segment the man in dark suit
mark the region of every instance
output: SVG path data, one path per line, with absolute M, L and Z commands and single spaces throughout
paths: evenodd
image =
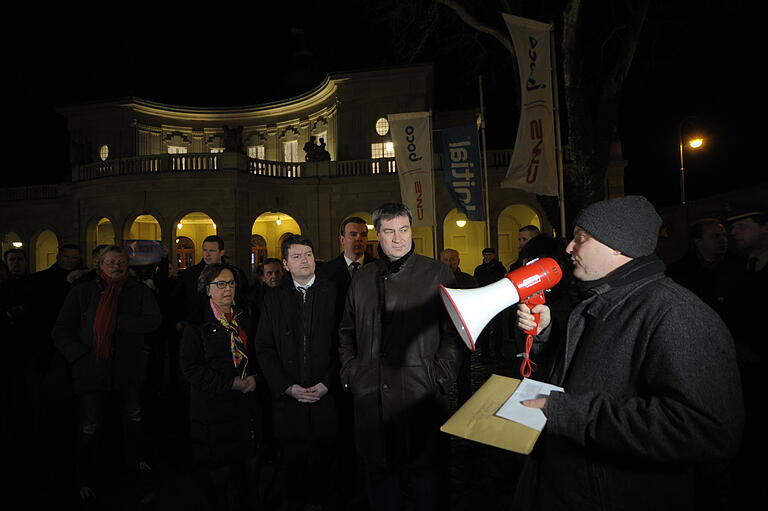
M 365 251 L 368 237 L 368 230 L 365 220 L 359 217 L 349 217 L 342 222 L 339 229 L 339 240 L 343 247 L 343 252 L 337 257 L 319 266 L 318 273 L 324 275 L 326 279 L 333 281 L 336 285 L 337 299 L 337 311 L 343 311 L 348 288 L 355 272 L 362 266 L 374 261 L 373 257 Z
M 289 235 L 282 244 L 283 263 L 289 276 L 265 295 L 255 341 L 255 352 L 272 397 L 272 413 L 275 435 L 282 449 L 279 476 L 283 510 L 297 511 L 311 505 L 327 505 L 330 497 L 338 493 L 333 485 L 335 442 L 337 436 L 338 420 L 334 398 L 340 389 L 337 334 L 333 284 L 316 273 L 312 243 L 301 235 Z

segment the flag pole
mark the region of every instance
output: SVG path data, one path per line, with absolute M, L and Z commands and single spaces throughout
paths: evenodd
M 433 220 L 434 222 L 432 227 L 433 237 L 433 254 L 434 258 L 438 259 L 437 230 L 437 225 L 438 221 L 436 209 L 437 195 L 435 183 L 436 182 L 435 169 L 435 157 L 432 160 L 432 169 L 430 169 L 432 180 L 432 186 L 433 188 L 432 193 L 433 201 L 432 199 Z M 433 140 L 434 134 L 432 120 L 432 111 L 430 108 L 429 113 L 429 130 L 430 135 L 429 142 L 429 151 L 434 157 L 432 138 Z
M 483 191 L 485 215 L 486 233 L 486 246 L 491 247 L 490 225 L 489 192 L 487 162 L 486 140 L 485 133 L 484 100 L 482 82 L 482 75 L 479 75 L 478 78 L 480 106 L 480 125 L 483 160 L 483 185 L 482 189 Z
M 554 24 L 550 24 L 549 37 L 550 35 L 550 50 L 552 66 L 551 72 L 552 76 L 553 92 L 553 104 L 554 110 L 553 114 L 555 126 L 555 131 L 558 174 L 558 187 L 560 211 L 561 237 L 567 238 L 565 214 L 564 181 L 564 166 L 559 115 L 560 114 L 559 101 L 556 50 L 554 32 Z

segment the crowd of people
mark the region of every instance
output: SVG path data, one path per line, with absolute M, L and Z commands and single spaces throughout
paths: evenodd
M 40 457 L 66 443 L 71 460 L 71 491 L 83 505 L 98 505 L 109 469 L 109 442 L 121 446 L 121 462 L 148 491 L 157 485 L 153 446 L 147 435 L 148 400 L 171 387 L 186 414 L 178 435 L 186 439 L 195 485 L 204 497 L 203 509 L 448 509 L 448 437 L 438 430 L 450 414 L 450 394 L 463 404 L 479 382 L 471 382 L 469 357 L 439 299 L 437 287 L 480 288 L 539 257 L 552 257 L 565 275 L 547 295 L 547 305 L 520 306 L 493 319 L 478 342 L 479 360 L 512 365 L 504 353 L 504 330 L 513 332 L 513 354 L 523 351 L 521 330 L 534 330 L 535 378 L 564 387 L 566 391 L 523 403 L 543 411 L 548 421 L 536 448 L 523 464 L 511 509 L 686 508 L 741 502 L 743 487 L 758 488 L 764 469 L 746 469 L 765 452 L 757 377 L 766 354 L 757 323 L 767 304 L 768 217 L 756 210 L 725 219 L 704 218 L 691 224 L 690 253 L 667 268 L 655 254 L 661 220 L 651 203 L 634 195 L 592 204 L 576 217 L 571 243 L 550 236 L 531 225 L 520 228 L 520 257 L 506 269 L 489 246 L 473 275 L 461 272 L 459 251 L 446 247 L 436 260 L 414 253 L 411 212 L 401 203 L 386 203 L 372 213 L 379 247 L 375 258 L 367 252 L 368 228 L 361 217 L 347 218 L 338 229 L 342 252 L 331 261 L 317 262 L 311 240 L 298 234 L 285 237 L 279 258 L 264 260 L 255 279 L 228 262 L 222 238 L 209 235 L 202 244 L 202 261 L 172 277 L 167 259 L 150 266 L 130 266 L 130 252 L 119 246 L 98 246 L 86 268 L 78 245 L 62 244 L 52 267 L 30 275 L 24 249 L 6 250 L 0 269 L 0 320 L 6 341 L 2 363 L 0 438 L 9 463 L 27 477 L 39 472 Z M 257 479 L 261 459 L 273 462 L 277 472 L 266 492 Z

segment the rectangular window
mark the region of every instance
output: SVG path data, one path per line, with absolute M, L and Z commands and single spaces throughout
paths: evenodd
M 248 156 L 255 159 L 264 160 L 265 158 L 265 145 L 257 145 L 255 146 L 248 146 L 247 150 L 248 152 Z
M 224 148 L 220 148 L 212 147 L 211 149 L 210 147 L 210 152 L 213 154 L 219 153 L 223 153 L 224 152 Z
M 283 142 L 283 161 L 288 162 L 299 162 L 298 144 L 298 140 Z
M 371 158 L 375 160 L 383 158 L 395 158 L 394 146 L 392 142 L 384 142 L 382 143 L 375 143 L 371 144 Z M 373 174 L 386 173 L 391 173 L 395 172 L 395 161 L 390 161 L 384 162 L 385 165 L 377 161 L 371 162 L 371 170 Z
M 394 146 L 392 142 L 386 142 L 382 143 L 375 143 L 371 144 L 371 159 L 386 158 L 393 158 L 395 155 L 394 150 Z
M 189 151 L 187 151 L 187 147 L 183 146 L 175 146 L 169 145 L 168 148 L 168 154 L 185 154 Z

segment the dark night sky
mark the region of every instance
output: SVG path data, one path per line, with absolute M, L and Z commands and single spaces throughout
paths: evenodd
M 329 72 L 398 64 L 391 51 L 385 26 L 360 2 L 327 2 L 305 1 L 265 12 L 263 2 L 222 2 L 218 13 L 192 8 L 134 2 L 108 13 L 100 7 L 58 2 L 46 8 L 23 6 L 13 22 L 22 30 L 2 34 L 10 92 L 7 96 L 6 124 L 24 133 L 6 140 L 6 151 L 13 152 L 2 183 L 6 186 L 55 182 L 68 174 L 68 143 L 64 119 L 55 113 L 54 107 L 78 102 L 129 96 L 187 106 L 215 106 L 257 104 L 288 97 L 312 89 Z M 747 4 L 739 1 L 682 1 L 671 7 L 654 3 L 624 88 L 619 129 L 628 166 L 625 177 L 626 193 L 646 193 L 659 207 L 679 201 L 677 127 L 680 118 L 690 117 L 687 128 L 705 131 L 711 141 L 705 150 L 687 156 L 687 193 L 690 199 L 765 180 L 756 163 L 757 136 L 755 116 L 757 71 L 747 71 L 757 48 L 757 16 L 748 14 Z M 507 65 L 493 65 L 498 44 L 487 39 L 485 82 L 491 84 L 485 98 L 491 147 L 511 147 L 514 138 L 503 89 L 514 80 Z M 478 106 L 474 79 L 461 92 L 450 78 L 455 71 L 456 60 L 424 54 L 420 61 L 432 60 L 436 67 L 437 111 Z M 467 59 L 473 59 L 474 46 L 467 49 Z

